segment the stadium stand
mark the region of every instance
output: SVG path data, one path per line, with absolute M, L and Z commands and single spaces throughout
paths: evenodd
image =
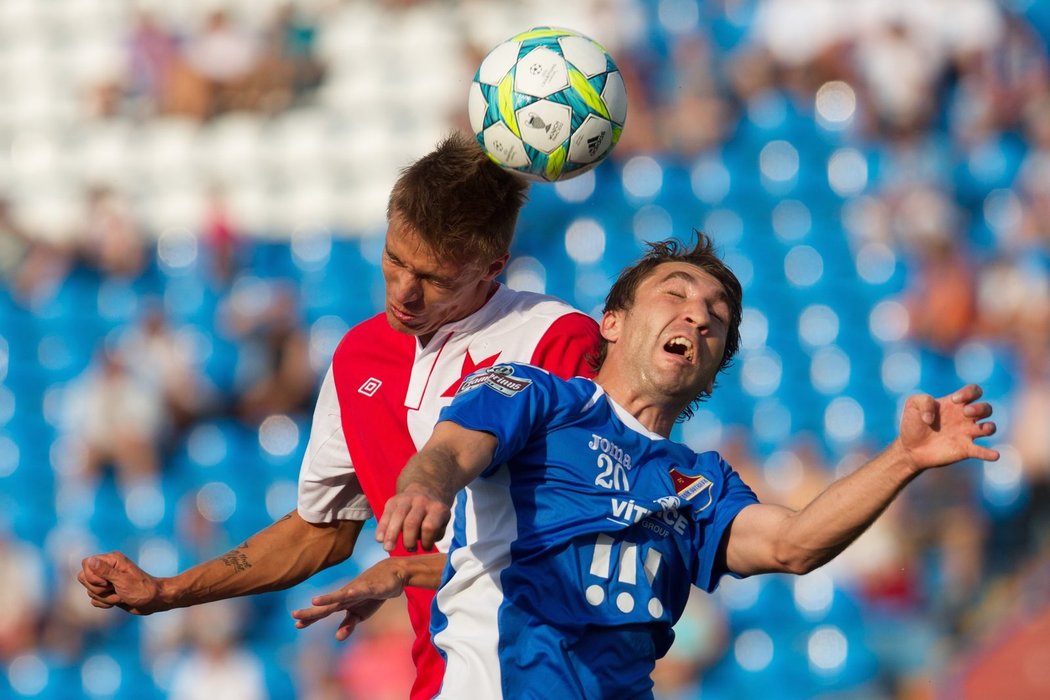
M 1050 10 L 1045 3 L 1016 0 L 863 1 L 842 17 L 821 0 L 519 2 L 356 1 L 145 3 L 137 10 L 118 0 L 4 0 L 0 10 L 0 447 L 0 606 L 24 612 L 0 623 L 0 698 L 183 698 L 209 692 L 185 679 L 205 655 L 237 654 L 218 683 L 241 677 L 239 697 L 396 697 L 405 679 L 365 673 L 371 650 L 406 648 L 404 617 L 391 613 L 340 646 L 325 627 L 294 631 L 288 612 L 383 554 L 361 539 L 364 555 L 289 592 L 244 600 L 212 639 L 194 635 L 194 618 L 178 611 L 141 620 L 93 610 L 72 577 L 84 553 L 121 548 L 159 576 L 220 553 L 295 506 L 295 481 L 309 426 L 309 401 L 343 331 L 380 309 L 383 283 L 378 268 L 387 193 L 398 169 L 452 128 L 465 126 L 466 85 L 486 48 L 525 27 L 566 25 L 602 39 L 625 71 L 631 105 L 624 137 L 608 163 L 571 181 L 532 187 L 506 277 L 511 286 L 554 294 L 596 314 L 612 278 L 648 241 L 701 228 L 713 236 L 746 287 L 742 352 L 712 398 L 675 435 L 695 448 L 720 448 L 762 496 L 796 505 L 893 437 L 902 399 L 912 391 L 947 392 L 962 382 L 981 382 L 996 410 L 1003 460 L 926 477 L 839 561 L 805 577 L 729 581 L 680 623 L 680 644 L 657 676 L 657 698 L 927 697 L 996 678 L 1012 656 L 981 653 L 985 638 L 1015 650 L 999 623 L 1046 611 L 1050 552 L 1050 362 Z M 156 468 L 87 474 L 76 393 L 100 379 L 105 357 L 115 357 L 132 378 L 121 400 L 154 406 L 160 417 L 148 442 Z M 284 313 L 305 350 L 295 371 L 313 381 L 309 394 L 278 410 L 245 408 L 252 387 L 269 372 L 266 343 L 229 319 Z M 236 37 L 206 51 L 236 50 L 244 69 L 229 82 L 200 70 L 207 19 L 218 6 Z M 149 353 L 140 333 L 151 309 L 160 313 L 166 353 Z M 193 379 L 193 401 L 164 393 L 168 371 Z M 1034 685 L 1014 673 L 1012 697 L 1035 697 Z

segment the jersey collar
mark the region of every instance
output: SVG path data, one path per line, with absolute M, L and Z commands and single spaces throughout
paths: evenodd
M 439 334 L 471 332 L 490 324 L 492 320 L 503 316 L 503 311 L 512 300 L 513 294 L 503 283 L 498 283 L 497 289 L 479 309 L 462 319 L 448 323 L 442 326 L 438 332 Z
M 600 385 L 596 384 L 597 390 L 595 398 L 599 392 L 605 397 L 617 418 L 627 427 L 634 431 L 655 441 L 668 439 L 666 437 L 650 430 L 646 427 L 632 414 L 626 409 L 621 406 L 608 395 Z

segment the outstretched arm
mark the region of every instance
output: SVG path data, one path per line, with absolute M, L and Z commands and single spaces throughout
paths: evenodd
M 431 437 L 421 450 L 409 460 L 397 481 L 397 494 L 388 501 L 376 530 L 376 538 L 388 552 L 395 548 L 398 537 L 403 535 L 404 547 L 413 552 L 418 544 L 428 550 L 443 534 L 450 517 L 450 509 L 455 495 L 483 471 L 491 462 L 497 446 L 497 439 L 490 433 L 466 429 L 451 421 L 443 421 L 437 424 Z
M 312 607 L 296 610 L 291 614 L 297 621 L 295 627 L 302 629 L 336 612 L 345 611 L 345 615 L 336 632 L 336 638 L 340 641 L 347 639 L 359 623 L 369 618 L 388 599 L 400 596 L 406 586 L 435 589 L 439 587 L 442 574 L 447 558 L 443 552 L 425 555 L 402 557 L 390 557 L 377 563 L 337 591 L 312 598 Z
M 363 522 L 346 520 L 317 525 L 303 520 L 297 511 L 293 511 L 224 555 L 191 568 L 173 577 L 165 578 L 150 576 L 119 551 L 84 558 L 78 580 L 85 587 L 94 606 L 102 608 L 119 607 L 133 614 L 142 615 L 234 597 L 283 589 L 295 585 L 317 572 L 347 559 L 352 552 Z
M 731 571 L 744 575 L 768 572 L 806 573 L 830 561 L 866 530 L 908 483 L 924 470 L 948 465 L 969 458 L 995 461 L 999 452 L 975 443 L 975 439 L 992 435 L 996 429 L 993 422 L 979 422 L 991 416 L 991 405 L 977 402 L 981 395 L 981 388 L 970 384 L 949 396 L 937 399 L 927 395 L 912 396 L 907 401 L 902 418 L 899 437 L 884 451 L 857 471 L 835 482 L 799 512 L 773 505 L 753 505 L 742 510 L 733 521 L 726 543 L 727 565 Z

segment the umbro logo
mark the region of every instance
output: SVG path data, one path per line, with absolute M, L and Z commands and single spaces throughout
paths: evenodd
M 372 377 L 370 377 L 359 387 L 358 392 L 366 396 L 370 397 L 374 396 L 382 384 L 382 381 Z

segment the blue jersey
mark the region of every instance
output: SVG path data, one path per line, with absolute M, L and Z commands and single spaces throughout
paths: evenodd
M 456 498 L 448 565 L 432 611 L 432 640 L 447 662 L 440 698 L 544 697 L 551 698 L 651 697 L 653 662 L 666 653 L 673 639 L 672 626 L 684 609 L 692 584 L 710 592 L 727 571 L 719 550 L 725 531 L 740 510 L 758 499 L 716 452 L 698 453 L 649 431 L 587 378 L 565 381 L 529 365 L 507 364 L 488 368 L 469 377 L 440 417 L 470 429 L 491 433 L 499 440 L 493 463 Z

